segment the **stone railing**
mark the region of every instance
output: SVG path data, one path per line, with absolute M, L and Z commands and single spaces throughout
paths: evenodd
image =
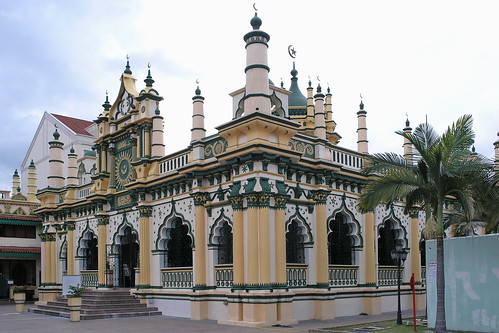
M 421 283 L 424 285 L 426 285 L 426 266 L 422 266 L 421 269 Z
M 332 148 L 331 153 L 332 161 L 340 165 L 345 168 L 355 170 L 359 170 L 363 168 L 364 162 L 365 157 L 361 154 L 353 152 L 341 150 L 336 148 Z
M 180 268 L 174 267 L 176 268 L 161 268 L 161 282 L 163 288 L 193 288 L 193 274 L 192 267 L 186 267 Z
M 379 266 L 378 269 L 378 285 L 381 286 L 396 286 L 397 284 L 398 275 L 396 266 Z M 404 269 L 405 268 L 401 267 L 401 281 L 405 280 L 404 279 Z
M 93 287 L 97 287 L 98 285 L 98 271 L 96 270 L 82 270 L 81 272 L 80 270 L 81 278 L 81 286 L 84 287 L 88 288 Z
M 359 266 L 341 265 L 329 265 L 328 277 L 329 281 L 329 286 L 333 287 L 356 286 L 358 283 L 358 272 Z
M 229 288 L 233 286 L 233 266 L 229 264 L 230 265 L 216 265 L 215 268 L 215 274 L 216 286 L 220 288 Z
M 168 157 L 163 161 L 161 162 L 159 166 L 160 170 L 160 174 L 167 173 L 171 171 L 176 170 L 188 164 L 189 162 L 189 152 L 183 152 L 183 153 L 169 157 Z
M 307 275 L 308 265 L 304 264 L 288 264 L 287 267 L 286 277 L 287 279 L 287 286 L 290 287 L 306 287 L 307 285 Z

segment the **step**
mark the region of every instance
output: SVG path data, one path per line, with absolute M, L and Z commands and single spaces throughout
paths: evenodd
M 98 309 L 94 310 L 81 309 L 81 314 L 91 315 L 92 314 L 113 314 L 132 313 L 153 312 L 158 311 L 158 309 L 156 308 L 143 308 L 139 309 L 129 308 L 124 308 L 122 309 L 101 310 Z
M 155 312 L 145 312 L 123 313 L 117 313 L 99 314 L 87 315 L 81 314 L 80 317 L 81 320 L 92 320 L 99 319 L 120 318 L 130 317 L 147 316 L 151 316 L 162 315 L 162 312 L 158 311 L 153 311 Z

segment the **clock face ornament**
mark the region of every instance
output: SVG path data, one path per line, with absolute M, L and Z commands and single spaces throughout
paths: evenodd
M 134 180 L 132 167 L 131 164 L 131 155 L 129 151 L 126 151 L 119 154 L 117 158 L 116 169 L 116 181 L 121 187 L 125 187 L 129 183 Z

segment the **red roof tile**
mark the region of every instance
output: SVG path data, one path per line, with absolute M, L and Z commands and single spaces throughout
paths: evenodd
M 42 220 L 40 217 L 24 215 L 5 215 L 1 214 L 0 217 L 0 219 L 13 220 L 35 221 L 41 222 Z
M 93 124 L 93 122 L 85 120 L 74 118 L 56 114 L 51 114 L 55 117 L 69 128 L 74 132 L 77 134 L 92 136 L 89 132 L 86 131 L 86 127 L 87 128 Z
M 20 253 L 41 253 L 41 248 L 39 247 L 27 247 L 7 246 L 0 246 L 0 252 Z

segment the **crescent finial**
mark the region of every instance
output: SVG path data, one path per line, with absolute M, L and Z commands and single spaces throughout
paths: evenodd
M 196 79 L 196 84 L 199 84 L 199 79 Z
M 319 76 L 317 76 L 317 79 L 320 83 L 320 80 Z
M 288 51 L 289 55 L 293 58 L 296 58 L 296 52 L 297 54 L 296 50 L 295 50 L 293 45 L 289 45 L 288 47 Z
M 126 58 L 128 60 L 130 58 L 128 54 L 127 53 Z
M 253 8 L 255 11 L 259 11 L 258 10 L 256 7 L 256 3 L 253 3 Z
M 363 98 L 361 92 L 360 95 L 361 100 Z
M 151 68 L 151 65 L 149 61 L 147 67 L 150 68 Z
M 106 88 L 106 97 L 108 94 L 108 90 Z

